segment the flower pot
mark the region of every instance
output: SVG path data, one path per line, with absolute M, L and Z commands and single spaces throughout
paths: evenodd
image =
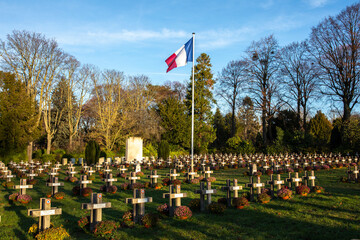
M 88 193 L 85 194 L 82 194 L 83 197 L 87 197 L 91 195 Z
M 155 187 L 156 190 L 161 189 L 161 187 Z
M 314 192 L 318 193 L 321 193 L 321 190 L 317 190 Z
M 115 194 L 117 192 L 115 191 L 113 192 L 111 192 L 111 194 Z
M 180 217 L 181 220 L 185 220 L 189 217 L 185 216 Z
M 287 196 L 282 197 L 283 200 L 287 200 L 291 197 Z
M 55 197 L 55 199 L 60 200 L 61 200 L 65 197 L 63 196 L 59 196 L 61 197 Z
M 262 201 L 263 204 L 266 204 L 270 202 L 269 200 L 265 201 Z
M 28 204 L 30 202 L 28 201 L 20 201 L 21 204 Z
M 150 228 L 150 225 L 146 224 L 144 224 L 145 229 L 146 228 Z
M 302 195 L 300 196 L 307 196 L 308 193 L 304 192 L 300 194 Z
M 46 197 L 49 198 L 53 195 L 50 194 L 47 194 Z
M 242 206 L 237 206 L 236 208 L 238 209 L 242 209 L 246 206 L 240 205 Z

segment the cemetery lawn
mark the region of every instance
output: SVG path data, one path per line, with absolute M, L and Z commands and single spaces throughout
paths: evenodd
M 187 220 L 180 220 L 164 217 L 156 227 L 148 229 L 138 224 L 133 228 L 120 228 L 111 235 L 112 239 L 255 239 L 353 239 L 360 238 L 360 183 L 340 183 L 340 177 L 347 176 L 345 168 L 326 171 L 315 171 L 316 184 L 325 188 L 325 193 L 318 194 L 312 193 L 305 197 L 295 196 L 289 201 L 274 198 L 269 204 L 261 204 L 253 201 L 249 207 L 242 209 L 228 208 L 223 215 L 193 212 L 193 217 Z M 27 194 L 31 195 L 33 199 L 31 203 L 25 206 L 9 204 L 8 195 L 17 191 L 0 187 L 0 214 L 2 218 L 0 225 L 0 239 L 32 239 L 27 232 L 31 225 L 38 222 L 38 218 L 33 218 L 27 215 L 27 209 L 39 209 L 39 199 L 50 191 L 50 187 L 46 187 L 45 178 L 35 178 L 39 180 L 33 189 L 27 189 Z M 50 221 L 56 226 L 62 225 L 69 233 L 72 239 L 96 239 L 93 235 L 86 233 L 78 227 L 77 222 L 81 217 L 88 215 L 87 211 L 81 209 L 81 203 L 90 203 L 90 197 L 83 197 L 73 196 L 71 190 L 76 183 L 65 182 L 65 187 L 59 187 L 59 191 L 63 191 L 67 194 L 63 200 L 52 200 L 52 207 L 62 208 L 62 215 L 52 216 Z M 116 194 L 104 194 L 103 202 L 112 202 L 112 209 L 103 209 L 103 220 L 112 220 L 120 222 L 124 212 L 130 210 L 132 206 L 125 203 L 125 198 L 132 198 L 132 190 L 122 191 L 119 186 L 126 180 L 119 177 L 117 182 L 113 182 L 119 189 Z M 238 184 L 245 188 L 239 194 L 249 190 L 243 186 L 249 181 L 249 177 L 243 175 L 246 169 L 228 169 L 217 171 L 212 174 L 217 180 L 211 187 L 217 189 L 217 194 L 212 196 L 213 201 L 226 196 L 220 189 L 224 186 L 226 179 L 238 178 Z M 156 212 L 157 206 L 168 201 L 162 198 L 163 193 L 168 192 L 168 187 L 164 187 L 160 190 L 146 189 L 146 197 L 153 197 L 153 203 L 146 203 L 146 212 Z M 182 184 L 182 192 L 188 192 L 188 197 L 182 199 L 182 205 L 187 205 L 191 200 L 200 197 L 194 192 L 200 185 Z M 100 186 L 104 184 L 96 173 L 96 180 L 87 186 L 92 188 L 94 192 L 98 192 Z M 147 176 L 151 171 L 143 170 L 145 174 L 139 182 L 149 182 Z M 157 172 L 163 177 L 170 170 L 164 169 Z M 65 170 L 62 170 L 58 180 L 63 182 Z M 265 182 L 270 177 L 262 176 L 260 181 Z M 13 180 L 17 186 L 20 180 L 17 178 Z M 282 179 L 286 178 L 288 174 L 283 174 Z M 117 171 L 113 169 L 114 176 Z M 182 173 L 180 179 L 184 179 Z M 76 171 L 81 169 L 77 166 Z M 81 177 L 78 173 L 76 177 Z

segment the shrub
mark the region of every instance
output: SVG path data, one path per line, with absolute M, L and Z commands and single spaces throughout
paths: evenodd
M 82 217 L 78 222 L 78 226 L 83 229 L 85 229 L 89 224 L 89 220 L 90 216 L 85 216 L 87 217 Z
M 80 186 L 74 186 L 72 190 L 72 192 L 75 196 L 80 195 Z
M 111 234 L 115 229 L 119 227 L 119 225 L 114 221 L 109 220 L 105 221 L 102 221 L 97 224 L 96 225 L 93 232 L 95 236 L 100 237 L 105 237 L 109 234 Z
M 164 160 L 168 159 L 170 152 L 169 143 L 165 140 L 161 140 L 160 144 L 159 142 L 158 151 L 158 158 L 162 158 Z
M 170 179 L 168 178 L 164 178 L 162 181 L 164 186 L 166 186 L 170 185 Z
M 156 226 L 156 225 L 158 222 L 159 218 L 157 214 L 152 213 L 148 213 L 144 215 L 141 219 L 141 221 L 145 227 L 152 227 Z
M 214 202 L 212 202 L 208 207 L 209 212 L 215 214 L 223 214 L 226 208 L 226 205 L 220 203 Z
M 45 162 L 49 162 L 54 163 L 55 161 L 55 159 L 56 155 L 52 154 L 43 154 L 40 159 L 42 159 L 40 160 L 44 163 Z
M 200 199 L 194 199 L 190 201 L 188 205 L 191 210 L 194 211 L 199 211 L 200 209 Z
M 56 199 L 63 199 L 65 195 L 65 193 L 63 192 L 59 192 L 55 193 L 53 197 Z
M 301 186 L 296 187 L 296 193 L 298 194 L 305 195 L 309 193 L 310 192 L 310 188 L 309 187 L 304 185 L 299 185 Z
M 172 185 L 181 185 L 181 180 L 177 179 L 173 180 L 171 182 Z
M 133 217 L 132 211 L 128 211 L 124 213 L 122 217 L 123 221 L 132 221 Z
M 88 142 L 85 149 L 85 158 L 88 164 L 95 164 L 98 160 L 100 156 L 100 148 L 99 144 L 96 141 L 92 140 Z
M 239 198 L 233 198 L 232 203 L 234 207 L 247 206 L 249 205 L 249 202 L 247 198 L 245 197 L 241 197 Z
M 227 204 L 227 199 L 225 198 L 219 198 L 217 201 L 218 203 L 223 204 L 226 206 Z
M 216 178 L 214 177 L 208 177 L 210 178 L 206 178 L 207 183 L 208 182 L 212 182 L 211 183 L 216 181 Z
M 56 228 L 55 227 L 51 227 L 41 232 L 34 237 L 38 240 L 62 240 L 70 237 L 69 233 L 61 226 Z
M 190 218 L 192 216 L 192 212 L 189 207 L 185 206 L 181 206 L 177 207 L 174 211 L 174 216 L 177 218 Z
M 163 204 L 158 206 L 157 209 L 158 212 L 165 215 L 168 215 L 169 211 L 169 208 L 167 204 L 165 203 Z
M 191 179 L 190 182 L 192 184 L 199 184 L 200 180 L 197 178 L 193 178 L 195 179 Z
M 18 195 L 18 198 L 17 196 L 16 201 L 22 203 L 22 204 L 26 204 L 32 201 L 32 197 L 30 195 L 26 194 L 21 194 L 23 195 Z
M 14 193 L 9 196 L 9 201 L 14 201 L 12 202 L 16 201 L 16 200 L 19 195 L 19 193 Z
M 128 190 L 129 188 L 129 183 L 122 183 L 121 185 L 120 183 L 120 188 L 123 190 Z
M 258 201 L 262 203 L 266 203 L 270 201 L 271 197 L 266 193 L 264 192 L 260 194 L 257 196 Z
M 81 195 L 84 197 L 86 197 L 92 194 L 92 192 L 93 192 L 91 188 L 87 187 L 85 189 L 84 187 L 81 191 Z
M 282 188 L 277 191 L 277 196 L 283 198 L 287 197 L 291 198 L 292 194 L 292 191 L 290 189 L 286 188 Z
M 132 191 L 134 189 L 139 189 L 144 188 L 144 184 L 137 182 L 131 185 L 131 187 Z
M 115 185 L 111 185 L 113 186 L 109 186 L 107 189 L 108 194 L 109 193 L 113 193 L 113 194 L 117 192 L 117 187 Z

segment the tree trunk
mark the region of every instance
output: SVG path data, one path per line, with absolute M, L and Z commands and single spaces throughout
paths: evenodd
M 299 125 L 300 129 L 303 128 L 305 127 L 303 125 L 302 127 L 301 114 L 301 103 L 299 98 L 297 101 L 297 121 Z
M 73 137 L 71 133 L 69 136 L 69 150 L 72 150 L 73 146 Z
M 235 115 L 235 106 L 232 107 L 232 111 L 231 126 L 231 137 L 234 137 L 235 135 L 236 130 Z
M 51 146 L 51 141 L 52 139 L 51 134 L 47 134 L 47 148 L 46 153 L 49 154 L 50 154 Z
M 27 150 L 27 160 L 30 162 L 32 159 L 33 143 L 32 141 L 28 143 Z
M 343 112 L 343 119 L 342 117 L 343 122 L 345 122 L 349 120 L 351 115 L 351 110 L 349 104 L 346 100 L 343 100 L 344 109 Z
M 267 144 L 267 131 L 266 127 L 267 129 L 266 122 L 266 110 L 262 110 L 262 128 L 263 142 L 265 148 Z
M 305 105 L 303 108 L 304 113 L 303 111 L 303 128 L 305 132 L 306 135 L 307 133 L 307 125 L 306 121 L 307 113 L 306 112 L 307 110 Z

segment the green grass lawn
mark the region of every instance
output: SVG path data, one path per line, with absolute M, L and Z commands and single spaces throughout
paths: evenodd
M 295 196 L 289 201 L 274 199 L 269 204 L 252 203 L 245 209 L 228 208 L 223 215 L 214 215 L 207 213 L 194 213 L 192 218 L 185 220 L 179 220 L 167 217 L 161 220 L 158 226 L 148 229 L 138 224 L 135 228 L 120 228 L 112 236 L 117 239 L 252 239 L 360 239 L 360 184 L 339 182 L 340 176 L 346 176 L 346 168 L 327 171 L 316 171 L 316 184 L 325 188 L 325 193 L 318 194 L 312 193 L 305 197 Z M 8 190 L 0 186 L 0 214 L 2 218 L 0 225 L 0 239 L 31 239 L 27 232 L 30 226 L 38 221 L 38 218 L 27 217 L 27 209 L 39 209 L 39 200 L 51 189 L 45 185 L 45 177 L 32 188 L 26 192 L 32 196 L 33 201 L 26 206 L 13 205 L 8 202 L 8 196 L 17 190 Z M 71 189 L 77 184 L 65 182 L 65 187 L 60 187 L 58 191 L 63 191 L 67 194 L 64 200 L 52 200 L 52 206 L 62 208 L 62 215 L 51 217 L 51 221 L 56 226 L 62 225 L 69 233 L 72 239 L 95 239 L 92 235 L 86 233 L 77 226 L 77 221 L 82 217 L 88 215 L 87 210 L 81 210 L 81 203 L 90 203 L 90 198 L 72 196 Z M 119 189 L 115 195 L 104 194 L 104 202 L 111 201 L 112 209 L 103 209 L 103 220 L 112 220 L 120 222 L 124 212 L 130 210 L 132 206 L 125 204 L 125 198 L 132 197 L 132 190 L 124 191 L 119 188 L 120 184 L 126 181 L 122 178 L 118 178 L 118 182 L 114 183 Z M 226 179 L 238 178 L 239 185 L 243 185 L 250 179 L 244 175 L 245 169 L 230 169 L 217 171 L 212 175 L 218 180 L 211 186 L 219 191 L 212 197 L 213 201 L 226 195 L 219 189 L 225 185 Z M 168 187 L 159 190 L 147 189 L 145 195 L 153 197 L 153 202 L 146 204 L 146 212 L 156 212 L 157 206 L 169 200 L 161 198 L 163 193 L 168 192 Z M 188 197 L 183 199 L 182 204 L 186 205 L 194 198 L 200 197 L 192 192 L 199 187 L 198 185 L 182 184 L 182 192 L 188 192 Z M 90 186 L 96 193 L 103 183 L 96 173 L 96 179 Z M 157 171 L 164 177 L 168 169 Z M 262 176 L 262 182 L 268 181 L 269 176 Z M 63 181 L 65 171 L 62 171 L 59 178 Z M 149 178 L 143 177 L 140 182 L 148 182 Z M 145 177 L 150 171 L 144 170 Z M 15 179 L 15 183 L 19 184 L 19 179 Z M 288 175 L 282 174 L 284 180 Z M 242 192 L 249 191 L 245 187 Z

